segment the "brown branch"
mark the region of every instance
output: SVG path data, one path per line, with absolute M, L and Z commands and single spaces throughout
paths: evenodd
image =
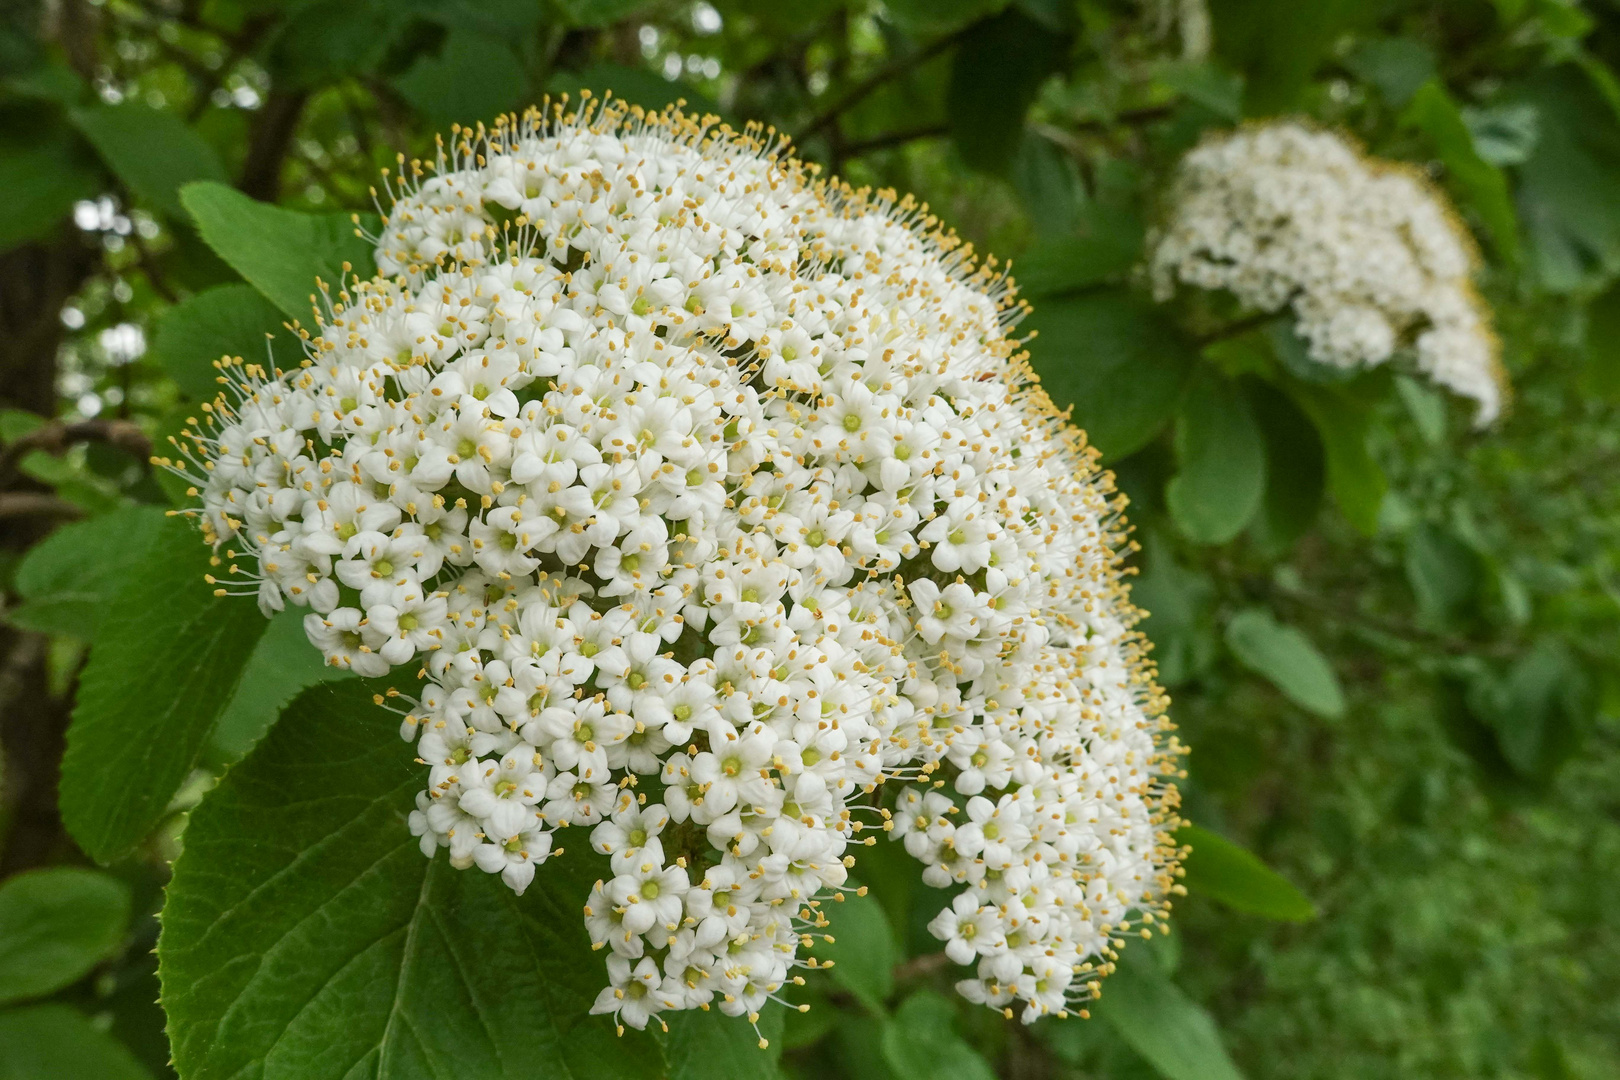
M 2 492 L 0 496 L 0 519 L 24 517 L 37 517 L 78 518 L 84 516 L 84 510 L 77 505 L 66 501 L 53 494 L 41 492 Z
M 928 978 L 946 969 L 952 962 L 944 951 L 912 958 L 897 965 L 893 968 L 893 979 L 898 982 Z
M 957 42 L 965 31 L 957 31 L 936 40 L 914 53 L 892 59 L 842 95 L 811 121 L 794 140 L 800 142 L 835 123 L 838 117 L 884 84 L 929 60 Z
M 915 140 L 937 137 L 949 133 L 949 126 L 944 123 L 937 123 L 852 141 L 843 146 L 843 158 L 854 158 L 862 155 L 896 147 Z
M 266 202 L 275 202 L 279 194 L 282 168 L 290 148 L 308 95 L 303 91 L 284 91 L 272 90 L 256 117 L 245 160 L 237 187 L 244 193 Z
M 103 442 L 124 450 L 143 463 L 151 456 L 152 446 L 145 432 L 136 424 L 128 420 L 99 418 L 67 423 L 59 421 L 49 423 L 17 439 L 0 451 L 0 483 L 9 479 L 24 456 L 36 450 L 59 455 L 72 445 L 82 442 Z

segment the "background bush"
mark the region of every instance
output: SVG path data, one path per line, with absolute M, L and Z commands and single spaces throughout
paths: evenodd
M 101 0 L 20 1 L 0 14 L 0 562 L 6 607 L 0 634 L 0 1077 L 172 1076 L 153 950 L 170 862 L 187 842 L 255 871 L 253 829 L 316 844 L 320 828 L 255 810 L 254 792 L 294 802 L 286 765 L 358 799 L 383 773 L 317 770 L 335 726 L 376 722 L 358 685 L 293 698 L 328 676 L 293 622 L 207 596 L 205 550 L 162 510 L 179 496 L 145 461 L 214 388 L 208 362 L 225 351 L 255 357 L 322 275 L 370 265 L 348 215 L 371 212 L 378 172 L 432 151 L 434 132 L 582 88 L 776 126 L 811 159 L 854 182 L 914 191 L 980 249 L 1008 258 L 1034 309 L 1034 364 L 1119 475 L 1139 543 L 1136 592 L 1191 760 L 1183 790 L 1194 850 L 1172 937 L 1132 947 L 1093 1017 L 1021 1027 L 956 1000 L 903 863 L 867 855 L 858 872 L 880 888 L 837 914 L 836 976 L 812 983 L 810 1014 L 767 1014 L 768 1054 L 711 1018 L 674 1017 L 671 1037 L 614 1044 L 603 1020 L 502 1057 L 506 1029 L 446 1060 L 391 1050 L 396 1009 L 355 1076 L 596 1075 L 911 1077 L 1602 1077 L 1620 1075 L 1620 575 L 1620 77 L 1620 7 L 1607 0 L 965 0 L 662 2 L 635 0 Z M 1516 397 L 1503 422 L 1472 432 L 1465 408 L 1392 367 L 1338 379 L 1305 361 L 1288 319 L 1216 318 L 1198 303 L 1151 304 L 1135 271 L 1173 163 L 1207 131 L 1274 115 L 1305 115 L 1432 173 L 1476 235 Z M 187 1080 L 264 1056 L 223 1029 L 196 1028 L 211 977 L 252 953 L 246 928 L 213 951 L 168 949 L 166 1001 Z M 445 940 L 478 945 L 480 891 L 431 900 L 456 914 Z M 172 893 L 174 922 L 212 918 L 182 881 Z M 264 1076 L 344 1074 L 271 1056 Z M 578 922 L 533 906 L 536 941 Z M 332 1041 L 358 1013 L 338 1009 L 315 1037 Z M 522 1010 L 497 1019 L 521 1034 L 535 1017 Z M 293 897 L 261 922 L 302 917 Z

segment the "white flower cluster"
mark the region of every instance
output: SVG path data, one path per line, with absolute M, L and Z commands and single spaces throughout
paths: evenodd
M 929 882 L 967 887 L 933 925 L 956 961 L 977 966 L 961 992 L 1030 1020 L 1089 999 L 1123 934 L 1161 918 L 1174 891 L 1177 754 L 1117 567 L 1122 527 L 1110 481 L 1036 384 L 1007 328 L 1019 312 L 1008 286 L 911 205 L 818 182 L 778 147 L 667 111 L 654 116 L 613 107 L 510 119 L 405 180 L 377 246 L 382 276 L 330 297 L 301 367 L 279 374 L 229 360 L 211 434 L 199 433 L 203 529 L 269 611 L 301 605 L 309 638 L 333 665 L 376 676 L 410 665 L 426 678 L 401 727 L 427 768 L 411 825 L 425 853 L 497 874 L 521 893 L 566 827 L 582 827 L 612 867 L 584 908 L 590 939 L 610 952 L 598 1010 L 638 1029 L 663 1010 L 711 1007 L 750 1018 L 803 965 L 826 898 L 843 889 L 862 827 L 883 826 L 926 865 Z
M 1183 158 L 1164 224 L 1150 241 L 1149 268 L 1158 299 L 1169 299 L 1178 283 L 1231 292 L 1247 307 L 1269 312 L 1291 305 L 1312 359 L 1345 368 L 1383 364 L 1402 349 L 1414 355 L 1417 368 L 1437 383 L 1477 402 L 1477 424 L 1488 424 L 1500 413 L 1506 385 L 1488 309 L 1470 284 L 1478 259 L 1472 238 L 1433 185 L 1414 170 L 1365 156 L 1337 134 L 1286 121 L 1246 127 L 1204 142 Z

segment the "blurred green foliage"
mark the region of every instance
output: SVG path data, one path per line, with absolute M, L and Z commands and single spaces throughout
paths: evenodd
M 587 1021 L 581 1043 L 503 1059 L 507 1029 L 461 1027 L 465 1014 L 412 1014 L 482 1075 L 591 1075 L 581 1053 L 628 1075 L 926 1078 L 1593 1078 L 1620 1075 L 1620 182 L 1620 6 L 1609 0 L 741 0 L 52 0 L 19 0 L 0 12 L 0 566 L 7 604 L 1 636 L 0 1077 L 174 1076 L 157 993 L 154 914 L 197 801 L 195 852 L 179 869 L 177 926 L 286 868 L 237 844 L 232 828 L 354 829 L 381 853 L 397 844 L 385 761 L 349 769 L 343 823 L 277 819 L 252 799 L 291 762 L 320 775 L 327 726 L 367 708 L 359 685 L 301 691 L 322 679 L 285 619 L 264 627 L 248 604 L 184 592 L 204 558 L 160 512 L 180 496 L 145 460 L 211 392 L 215 356 L 255 354 L 322 279 L 370 266 L 349 217 L 373 213 L 378 172 L 432 150 L 435 133 L 558 93 L 589 91 L 775 125 L 832 174 L 918 194 L 980 250 L 1010 259 L 1033 309 L 1032 362 L 1105 456 L 1132 501 L 1137 597 L 1191 757 L 1184 789 L 1192 852 L 1173 934 L 1130 947 L 1092 1017 L 1022 1027 L 959 1001 L 926 924 L 943 898 L 884 847 L 864 854 L 856 872 L 873 892 L 834 907 L 831 973 L 793 996 L 815 1008 L 767 1013 L 770 1055 L 712 1017 L 674 1019 L 672 1035 L 614 1045 Z M 1484 432 L 1402 365 L 1340 378 L 1308 362 L 1287 318 L 1253 319 L 1209 303 L 1152 304 L 1135 270 L 1175 161 L 1206 132 L 1273 115 L 1304 115 L 1433 175 L 1477 238 L 1515 399 L 1507 418 Z M 253 1063 L 257 1044 L 215 1035 L 220 1002 L 192 989 L 270 933 L 307 912 L 416 925 L 383 879 L 374 907 L 342 907 L 305 871 L 278 906 L 237 918 L 220 941 L 167 953 L 176 1054 L 186 1078 Z M 478 911 L 509 899 L 407 852 L 390 870 L 410 898 L 453 893 L 457 940 L 479 941 Z M 507 988 L 567 983 L 544 1004 L 512 992 L 503 1021 L 516 1029 L 544 1027 L 580 982 L 561 938 L 550 968 L 503 967 Z M 318 1037 L 364 1039 L 377 1014 L 325 1004 L 310 1018 Z M 371 1067 L 386 1076 L 441 1075 L 391 1050 Z

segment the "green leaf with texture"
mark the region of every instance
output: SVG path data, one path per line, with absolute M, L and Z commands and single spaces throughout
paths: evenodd
M 1285 389 L 1315 425 L 1325 454 L 1329 489 L 1345 518 L 1363 535 L 1372 536 L 1378 532 L 1380 510 L 1389 481 L 1367 447 L 1370 411 L 1364 403 L 1340 390 L 1291 381 Z
M 1506 262 L 1516 263 L 1520 253 L 1517 218 L 1503 171 L 1480 156 L 1473 137 L 1456 104 L 1438 80 L 1429 80 L 1416 91 L 1402 118 L 1405 124 L 1423 131 L 1429 138 L 1455 186 L 1461 191 L 1489 232 L 1498 255 Z
M 598 867 L 581 834 L 566 855 L 547 862 L 521 899 L 490 874 L 451 869 L 444 853 L 425 859 L 404 821 L 426 776 L 398 734 L 398 717 L 371 704 L 379 685 L 355 680 L 306 690 L 244 762 L 233 768 L 193 814 L 167 895 L 159 953 L 163 995 L 177 1068 L 184 1080 L 251 1075 L 267 1080 L 434 1077 L 575 1078 L 652 1077 L 671 1067 L 656 1041 L 633 1032 L 618 1040 L 608 1019 L 586 1015 L 605 978 L 602 955 L 591 951 L 580 913 Z
M 1187 342 L 1170 326 L 1158 310 L 1121 289 L 1106 289 L 1070 298 L 1049 300 L 1038 305 L 1023 326 L 1039 334 L 1031 344 L 1031 361 L 1046 390 L 1060 408 L 1073 406 L 1072 419 L 1103 453 L 1105 460 L 1117 460 L 1141 448 L 1163 428 L 1176 408 L 1196 356 Z
M 115 105 L 101 104 L 70 111 L 75 126 L 86 136 L 115 175 L 135 196 L 175 220 L 185 220 L 178 193 L 180 186 L 193 181 L 225 182 L 227 174 L 211 146 L 174 112 L 131 101 Z
M 820 960 L 834 962 L 831 977 L 874 1013 L 881 1015 L 894 986 L 892 969 L 901 957 L 899 946 L 882 907 L 872 895 L 860 896 L 850 892 L 844 894 L 842 902 L 825 902 L 822 906 L 830 924 L 826 932 L 835 940 L 817 942 L 811 953 Z
M 64 525 L 29 550 L 16 572 L 13 585 L 22 602 L 7 612 L 7 620 L 14 625 L 44 633 L 63 634 L 91 642 L 110 601 L 121 585 L 135 575 L 164 529 L 165 511 L 151 506 L 127 506 L 81 522 Z
M 45 996 L 79 980 L 120 945 L 129 922 L 131 898 L 128 885 L 108 874 L 75 866 L 36 870 L 11 877 L 0 886 L 0 1005 Z
M 233 762 L 245 756 L 278 719 L 285 707 L 306 689 L 319 683 L 338 681 L 354 677 L 350 672 L 327 665 L 323 654 L 311 644 L 302 626 L 309 609 L 292 607 L 273 617 L 243 670 L 242 677 L 228 705 L 221 712 L 210 738 L 211 755 L 221 762 Z
M 1175 833 L 1176 843 L 1191 846 L 1191 853 L 1183 861 L 1184 883 L 1191 894 L 1211 898 L 1237 910 L 1283 921 L 1304 921 L 1317 917 L 1316 907 L 1292 883 L 1267 866 L 1251 852 L 1211 831 L 1195 825 L 1186 825 Z
M 0 1080 L 151 1080 L 151 1074 L 122 1045 L 76 1010 L 64 1005 L 48 1004 L 0 1012 Z
M 1206 371 L 1200 372 L 1189 388 L 1178 413 L 1175 440 L 1179 471 L 1166 486 L 1166 502 L 1172 519 L 1183 534 L 1199 543 L 1218 544 L 1232 540 L 1248 523 L 1260 506 L 1266 487 L 1266 460 L 1263 440 L 1248 403 L 1236 384 Z
M 668 1069 L 668 1080 L 776 1080 L 780 1075 L 778 1064 L 785 1042 L 783 1035 L 786 1009 L 775 1003 L 768 1003 L 761 1013 L 757 1032 L 740 1018 L 726 1016 L 717 1009 L 684 1012 L 677 1015 L 666 1015 L 670 1030 L 658 1036 Z M 767 1046 L 758 1045 L 762 1038 Z
M 1092 1012 L 1112 1025 L 1125 1041 L 1167 1080 L 1242 1080 L 1242 1076 L 1226 1052 L 1216 1026 L 1209 1014 L 1175 985 L 1146 950 L 1127 948 L 1115 972 L 1102 982 L 1103 992 Z
M 159 316 L 152 354 L 192 401 L 211 401 L 220 390 L 219 371 L 213 365 L 224 356 L 239 357 L 251 363 L 269 364 L 272 358 L 279 368 L 295 368 L 303 357 L 302 345 L 284 328 L 285 314 L 253 286 L 238 283 L 221 285 L 199 292 L 168 308 Z
M 893 1018 L 884 1023 L 882 1030 L 882 1056 L 897 1080 L 994 1080 L 995 1072 L 980 1054 L 954 1031 L 955 1007 L 950 1000 L 935 992 L 924 990 L 914 994 L 899 1006 Z
M 1023 135 L 1024 119 L 1042 84 L 1065 64 L 1069 42 L 1017 8 L 1010 8 L 973 28 L 958 47 L 953 60 L 946 102 L 952 137 L 963 160 L 973 169 L 1003 175 L 1010 170 Z
M 83 849 L 97 860 L 108 861 L 132 847 L 160 821 L 170 800 L 199 761 L 217 716 L 227 703 L 267 622 L 250 599 L 216 596 L 203 579 L 210 570 L 211 553 L 187 518 L 166 518 L 150 553 L 110 602 L 80 681 L 62 769 L 61 796 L 64 823 Z
M 371 244 L 356 233 L 357 225 L 344 213 L 318 215 L 304 214 L 259 202 L 222 184 L 201 181 L 181 188 L 180 198 L 203 238 L 218 255 L 288 316 L 307 319 L 312 312 L 311 296 L 317 292 L 317 279 L 335 288 L 349 277 L 342 267 L 347 263 L 363 278 L 374 272 Z M 374 231 L 378 226 L 375 218 L 362 217 L 362 224 Z
M 1242 664 L 1269 681 L 1294 703 L 1320 716 L 1331 719 L 1342 718 L 1346 709 L 1344 694 L 1331 665 L 1306 635 L 1297 629 L 1278 622 L 1270 612 L 1262 608 L 1247 608 L 1235 614 L 1227 624 L 1225 634 L 1227 645 Z

